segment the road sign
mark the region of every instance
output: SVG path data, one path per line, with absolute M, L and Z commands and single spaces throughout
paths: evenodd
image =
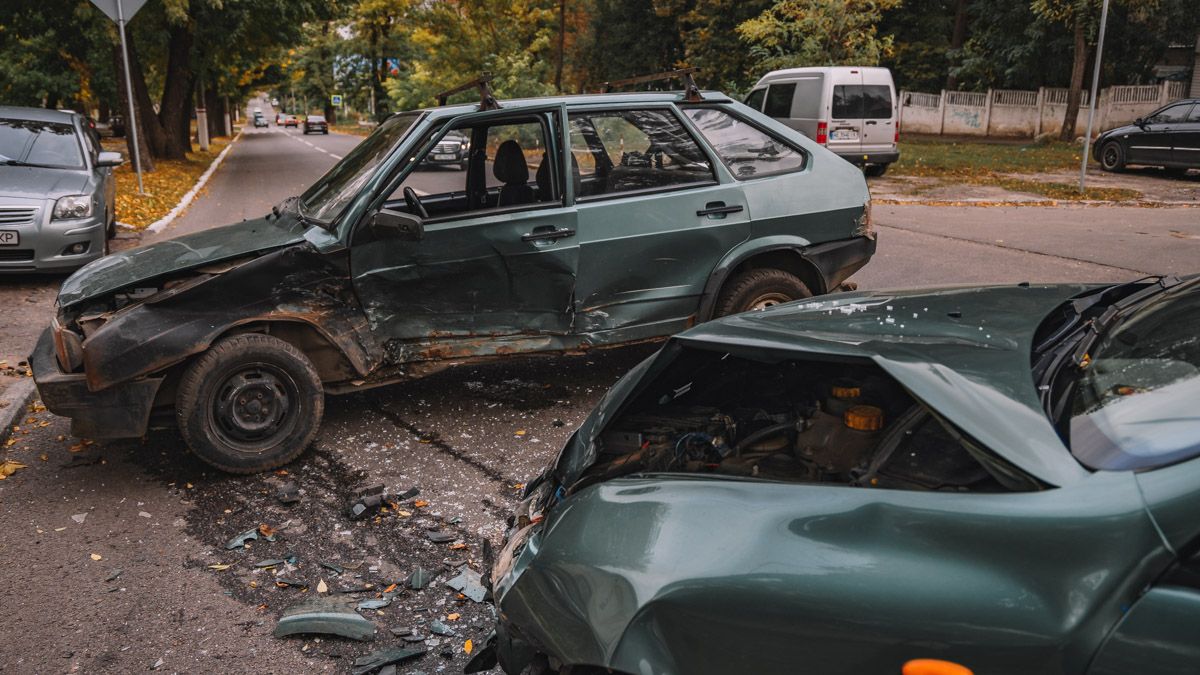
M 90 1 L 109 17 L 112 21 L 116 22 L 122 18 L 127 22 L 146 4 L 147 0 L 92 0 Z M 117 7 L 119 2 L 120 8 Z
M 399 75 L 400 71 L 400 60 L 397 58 L 387 58 L 386 61 L 388 74 L 395 76 Z
M 342 95 L 335 94 L 331 96 L 331 101 L 332 105 L 337 106 L 341 106 L 343 99 Z

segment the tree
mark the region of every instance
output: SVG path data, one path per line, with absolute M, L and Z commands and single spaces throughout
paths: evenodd
M 876 65 L 893 50 L 893 36 L 879 36 L 877 30 L 883 12 L 900 6 L 902 0 L 777 0 L 774 5 L 758 16 L 739 25 L 736 31 L 749 46 L 761 70 L 814 65 Z

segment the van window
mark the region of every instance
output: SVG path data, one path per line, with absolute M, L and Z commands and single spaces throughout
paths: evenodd
M 781 140 L 722 110 L 714 108 L 688 108 L 683 111 L 693 122 L 734 176 L 740 180 L 804 169 L 806 154 Z
M 765 114 L 775 118 L 790 118 L 792 105 L 796 87 L 796 83 L 786 83 L 782 84 L 773 84 L 769 86 L 766 98 Z
M 836 119 L 891 119 L 893 107 L 890 87 L 884 85 L 836 85 L 834 89 L 832 105 L 832 117 Z
M 766 89 L 755 89 L 747 96 L 744 102 L 746 105 L 758 111 L 762 111 L 762 106 L 766 91 Z
M 794 100 L 793 117 L 797 119 L 821 119 L 822 98 L 824 81 L 823 77 L 818 76 L 799 79 L 796 83 L 796 91 Z

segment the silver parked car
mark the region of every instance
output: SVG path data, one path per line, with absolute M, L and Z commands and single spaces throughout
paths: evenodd
M 34 108 L 0 106 L 0 272 L 15 272 L 72 270 L 106 254 L 115 225 L 115 182 L 111 168 L 123 163 L 121 153 L 100 151 L 98 138 L 90 128 L 85 117 L 77 113 Z

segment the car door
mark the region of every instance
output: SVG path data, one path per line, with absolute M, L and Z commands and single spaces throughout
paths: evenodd
M 423 236 L 418 242 L 374 237 L 369 225 L 360 226 L 351 245 L 351 268 L 356 290 L 374 332 L 389 344 L 388 357 L 394 361 L 418 359 L 423 345 L 463 338 L 501 338 L 505 336 L 563 334 L 569 332 L 578 256 L 575 209 L 565 206 L 561 181 L 560 109 L 479 115 L 454 130 L 439 130 L 426 137 L 390 184 L 384 209 L 412 213 L 424 207 Z M 433 167 L 424 161 L 445 134 L 457 131 L 473 138 L 468 172 Z M 405 201 L 405 188 L 409 188 L 420 205 Z M 471 350 L 488 350 L 482 341 Z
M 853 70 L 837 74 L 833 84 L 827 148 L 842 156 L 850 156 L 860 154 L 863 150 L 863 137 L 865 125 L 864 112 L 864 93 L 861 70 Z
M 1144 120 L 1143 131 L 1130 137 L 1130 163 L 1136 163 L 1154 165 L 1164 165 L 1172 162 L 1172 148 L 1175 142 L 1177 133 L 1181 130 L 1193 105 L 1189 102 L 1170 105 L 1161 109 Z
M 1175 165 L 1192 168 L 1200 168 L 1200 105 L 1193 105 L 1189 114 L 1176 133 L 1172 148 L 1172 159 Z
M 576 200 L 580 237 L 579 277 L 575 297 L 575 331 L 582 333 L 625 329 L 622 339 L 671 334 L 694 320 L 706 281 L 722 255 L 749 236 L 749 207 L 739 184 L 719 181 L 715 162 L 670 105 L 571 110 L 568 115 L 572 158 L 576 174 Z
M 890 76 L 885 70 L 870 70 L 862 74 L 864 82 L 862 89 L 863 111 L 862 139 L 861 152 L 865 154 L 889 152 L 893 150 L 896 137 L 895 97 Z

